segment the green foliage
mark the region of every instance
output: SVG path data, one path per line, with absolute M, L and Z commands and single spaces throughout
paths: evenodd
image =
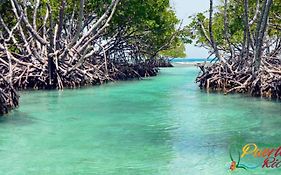
M 243 20 L 244 11 L 243 0 L 230 0 L 227 11 L 228 17 L 228 25 L 230 38 L 230 42 L 235 45 L 240 45 L 243 41 L 244 18 Z M 200 25 L 202 23 L 206 31 L 208 38 L 209 36 L 208 29 L 208 25 L 209 21 L 207 17 L 209 12 L 199 13 L 197 15 L 190 17 L 192 21 L 189 25 L 184 28 L 189 33 L 186 38 L 194 40 L 196 45 L 203 45 L 209 47 L 209 44 Z M 213 29 L 214 37 L 219 47 L 223 48 L 227 46 L 227 43 L 224 37 L 224 7 L 222 3 L 217 8 L 217 10 L 213 17 Z M 280 14 L 281 0 L 275 0 L 270 12 L 270 18 L 268 32 L 270 36 L 280 36 L 281 20 L 275 16 Z M 249 21 L 253 20 L 256 9 L 256 0 L 249 0 Z M 250 29 L 254 35 L 256 28 L 256 23 L 254 23 Z M 263 1 L 260 1 L 260 6 L 261 6 Z
M 182 41 L 181 33 L 176 31 L 176 27 L 180 21 L 176 17 L 175 13 L 170 6 L 169 0 L 121 0 L 111 21 L 109 28 L 108 27 L 106 37 L 110 38 L 118 31 L 122 31 L 123 38 L 126 38 L 128 44 L 137 45 L 143 53 L 147 53 L 152 55 L 162 50 L 167 50 L 171 48 L 177 48 Z M 102 15 L 110 4 L 112 0 L 85 0 L 85 6 L 84 13 L 85 17 L 95 14 L 98 16 Z M 53 0 L 41 0 L 40 8 L 37 15 L 38 17 L 37 21 L 39 27 L 43 21 L 46 11 L 47 3 L 51 5 L 53 21 L 57 23 L 59 19 L 58 17 L 61 5 L 61 1 Z M 77 19 L 79 11 L 79 1 L 75 0 L 66 0 L 66 4 L 64 18 L 69 19 L 74 11 L 75 18 Z M 10 2 L 6 0 L 1 0 L 5 3 L 1 3 L 0 8 L 0 14 L 3 16 L 13 16 L 13 11 L 12 13 Z M 27 7 L 29 21 L 32 21 L 33 10 L 31 7 Z M 10 25 L 15 24 L 6 17 L 5 21 Z M 175 33 L 179 34 L 174 37 Z M 166 46 L 162 48 L 163 44 Z
M 155 52 L 162 46 L 171 40 L 171 39 L 176 32 L 176 26 L 179 22 L 175 14 L 171 9 L 169 4 L 169 0 L 123 0 L 118 6 L 116 14 L 112 20 L 111 31 L 113 32 L 121 28 L 127 28 L 127 33 L 124 35 L 130 34 L 134 39 L 137 35 L 138 40 L 131 39 L 133 40 L 129 41 L 135 44 L 139 43 L 143 43 L 142 48 L 145 52 L 149 52 L 151 53 Z M 171 46 L 173 47 L 178 44 L 177 37 L 172 41 Z
M 161 50 L 166 50 L 170 48 L 175 48 L 182 42 L 182 38 L 180 33 L 176 31 L 176 26 L 178 25 L 179 21 L 170 6 L 169 0 L 122 0 L 119 4 L 108 29 L 108 37 L 112 36 L 118 31 L 122 31 L 123 38 L 127 38 L 127 42 L 133 45 L 137 45 L 143 53 L 148 53 L 152 55 Z M 94 9 L 98 16 L 101 16 L 106 9 L 111 0 L 89 0 L 86 6 L 86 9 Z M 167 46 L 162 49 L 162 46 L 170 42 Z M 179 33 L 179 34 L 174 37 L 175 33 Z M 183 52 L 181 55 L 185 54 Z M 171 38 L 172 40 L 170 43 Z
M 185 50 L 185 46 L 183 42 L 180 43 L 173 48 L 166 50 L 161 51 L 160 54 L 162 56 L 170 58 L 185 58 L 186 56 Z

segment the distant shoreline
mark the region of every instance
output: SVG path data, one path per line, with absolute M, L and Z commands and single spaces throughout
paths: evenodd
M 214 58 L 208 58 L 210 59 L 204 58 L 171 58 L 173 59 L 168 59 L 172 62 L 211 62 L 209 61 L 214 60 Z
M 171 62 L 171 64 L 175 67 L 190 67 L 198 65 L 197 64 L 197 62 Z
M 205 63 L 203 62 L 171 62 L 171 64 L 175 67 L 192 67 L 200 65 L 198 64 L 203 64 Z M 211 65 L 213 63 L 207 62 L 204 64 L 209 65 Z
M 210 61 L 214 59 L 198 58 L 173 58 L 175 59 L 171 59 L 170 62 L 174 67 L 189 67 L 198 66 L 198 64 L 204 64 L 211 65 Z

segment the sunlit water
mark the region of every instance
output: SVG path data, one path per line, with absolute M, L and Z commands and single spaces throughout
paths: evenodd
M 281 173 L 281 169 L 261 169 L 261 162 L 259 168 L 252 170 L 237 169 L 234 173 L 229 171 L 230 156 L 228 151 L 234 144 L 233 158 L 238 160 L 238 152 L 246 143 L 255 143 L 260 146 L 273 147 L 281 146 L 281 103 L 236 95 L 209 94 L 200 90 L 194 82 L 196 76 L 199 71 L 195 68 L 171 68 L 162 70 L 160 76 L 139 81 L 117 82 L 105 85 L 74 90 L 52 91 L 22 92 L 21 107 L 0 120 L 0 174 L 7 175 L 75 175 L 81 174 L 116 175 L 198 175 L 253 174 L 269 174 L 276 175 Z M 247 164 L 259 163 L 257 159 L 253 160 L 241 159 L 243 163 Z

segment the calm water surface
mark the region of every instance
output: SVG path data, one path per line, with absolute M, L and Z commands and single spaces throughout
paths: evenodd
M 232 173 L 228 171 L 230 159 L 229 152 L 230 147 L 234 148 L 233 155 L 234 159 L 238 159 L 238 150 L 247 143 L 255 143 L 262 147 L 276 147 L 281 145 L 281 103 L 235 95 L 210 94 L 200 91 L 194 82 L 195 77 L 199 71 L 195 68 L 173 68 L 162 70 L 160 76 L 139 81 L 121 82 L 111 83 L 103 86 L 93 87 L 76 90 L 23 92 L 21 100 L 21 107 L 0 120 L 0 174 L 7 175 L 80 175 L 94 174 L 101 175 L 185 175 L 270 174 L 274 175 L 281 174 L 281 168 L 268 170 L 259 168 L 246 171 L 240 168 Z M 249 164 L 258 163 L 258 159 L 250 159 L 241 159 L 242 163 Z

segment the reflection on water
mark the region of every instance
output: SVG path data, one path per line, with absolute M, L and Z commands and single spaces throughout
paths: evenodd
M 26 174 L 30 175 L 47 174 L 57 175 L 82 174 L 117 174 L 124 175 L 128 174 L 159 175 L 213 174 L 220 175 L 230 174 L 228 164 L 230 162 L 229 147 L 234 144 L 238 150 L 247 143 L 255 143 L 261 146 L 273 147 L 281 144 L 280 139 L 281 127 L 281 103 L 235 95 L 208 94 L 197 88 L 194 79 L 197 74 L 196 68 L 172 68 L 162 70 L 160 76 L 138 81 L 111 83 L 107 85 L 75 90 L 26 92 L 22 93 L 21 107 L 13 112 L 6 118 L 2 118 L 0 122 L 0 174 Z M 232 174 L 280 174 L 281 169 L 265 170 L 260 168 L 253 170 L 239 169 Z

